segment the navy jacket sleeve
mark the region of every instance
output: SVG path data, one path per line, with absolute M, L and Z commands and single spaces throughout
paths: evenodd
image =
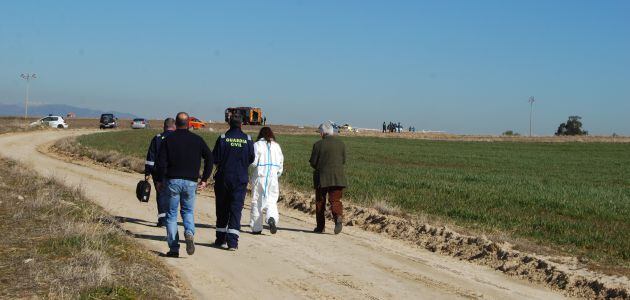
M 201 143 L 201 151 L 202 157 L 204 161 L 203 173 L 202 174 L 201 181 L 207 181 L 210 176 L 212 173 L 213 166 L 214 162 L 213 155 L 205 141 L 201 138 L 199 138 Z
M 157 157 L 158 153 L 156 153 L 156 149 L 157 147 L 156 143 L 156 139 L 154 136 L 151 141 L 147 153 L 145 163 L 145 169 L 144 174 L 148 176 L 149 175 L 153 173 L 155 169 L 155 162 L 157 161 Z
M 165 177 L 168 166 L 168 139 L 165 139 L 162 143 L 160 149 L 160 151 L 157 156 L 157 172 L 158 178 L 155 179 L 158 181 L 162 181 Z
M 221 137 L 218 137 L 215 143 L 212 153 L 214 164 L 218 165 L 221 161 Z

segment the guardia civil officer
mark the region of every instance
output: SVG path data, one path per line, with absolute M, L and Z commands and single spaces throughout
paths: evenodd
M 252 138 L 241 131 L 242 117 L 238 114 L 234 114 L 229 118 L 230 129 L 219 137 L 216 142 L 213 151 L 214 162 L 217 167 L 217 171 L 214 178 L 215 182 L 216 214 L 217 214 L 215 246 L 234 251 L 238 248 L 238 241 L 240 233 L 242 211 L 247 190 L 248 178 L 248 166 L 255 160 L 255 153 Z
M 152 138 L 147 152 L 145 164 L 145 180 L 148 180 L 151 176 L 155 187 L 162 180 L 159 177 L 156 165 L 159 152 L 163 140 L 175 130 L 175 120 L 172 118 L 166 118 L 164 122 L 163 132 Z M 156 198 L 158 214 L 157 226 L 162 227 L 166 225 L 165 221 L 166 213 L 168 209 L 168 197 L 166 193 L 156 190 Z

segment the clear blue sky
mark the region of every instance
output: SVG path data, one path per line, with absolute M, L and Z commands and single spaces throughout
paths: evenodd
M 18 76 L 24 72 L 36 72 L 41 77 L 32 83 L 32 101 L 47 103 L 61 103 L 99 109 L 124 111 L 147 117 L 163 117 L 184 109 L 204 119 L 221 119 L 225 107 L 233 105 L 262 106 L 270 120 L 277 123 L 314 124 L 329 119 L 365 127 L 379 127 L 383 121 L 395 120 L 422 129 L 443 130 L 458 133 L 500 133 L 508 128 L 526 134 L 528 126 L 528 96 L 535 95 L 535 134 L 551 134 L 570 114 L 583 116 L 586 129 L 596 134 L 630 133 L 630 1 L 504 1 L 382 1 L 5 1 L 0 6 L 0 103 L 22 103 L 25 83 Z

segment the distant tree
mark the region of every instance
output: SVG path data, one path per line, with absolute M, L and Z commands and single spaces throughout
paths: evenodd
M 520 134 L 516 132 L 515 132 L 512 130 L 508 130 L 502 133 L 503 136 L 520 136 Z
M 588 135 L 588 131 L 582 129 L 583 124 L 582 124 L 580 116 L 570 116 L 566 123 L 561 123 L 556 132 L 555 135 L 560 136 L 565 136 L 570 135 L 568 136 L 583 135 Z

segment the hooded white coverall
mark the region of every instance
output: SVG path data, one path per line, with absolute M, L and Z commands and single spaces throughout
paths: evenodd
M 279 186 L 278 179 L 281 175 L 283 171 L 283 155 L 280 145 L 274 141 L 268 142 L 262 139 L 254 144 L 255 161 L 251 164 L 255 168 L 252 174 L 252 194 L 250 226 L 252 232 L 259 232 L 263 230 L 262 217 L 263 210 L 266 210 L 265 224 L 272 216 L 277 226 L 279 219 L 279 215 L 277 206 L 277 202 L 279 195 Z

